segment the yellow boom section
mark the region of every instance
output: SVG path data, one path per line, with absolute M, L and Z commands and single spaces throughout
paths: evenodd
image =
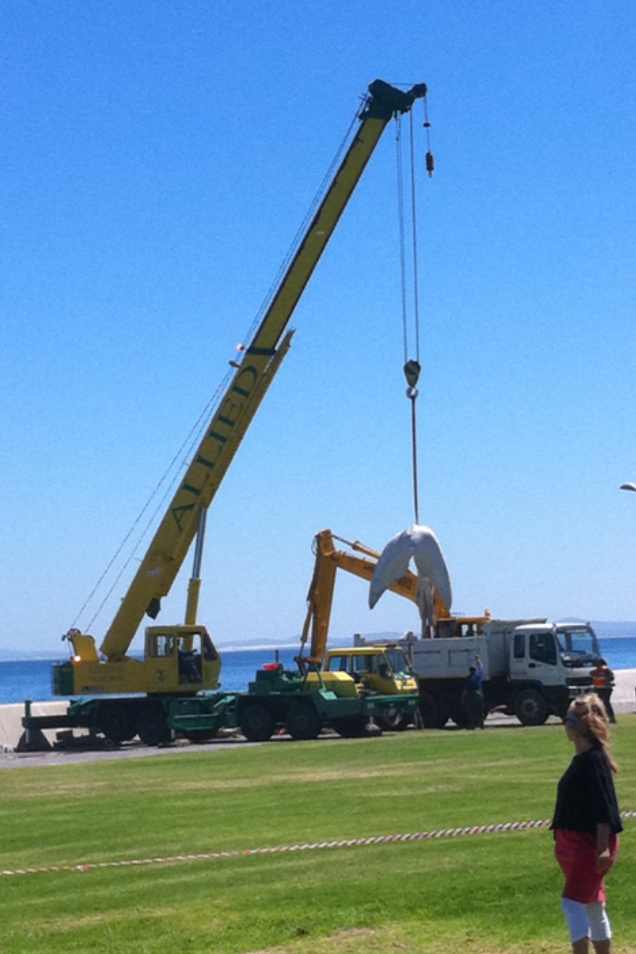
M 161 598 L 167 594 L 181 566 L 196 532 L 200 508 L 209 506 L 279 363 L 284 344 L 278 345 L 296 305 L 388 121 L 394 114 L 408 112 L 415 100 L 427 94 L 423 83 L 406 93 L 378 80 L 369 86 L 369 96 L 360 116 L 361 124 L 294 256 L 215 414 L 126 594 L 101 646 L 101 652 L 109 659 L 117 659 L 125 654 L 145 613 L 154 618 L 159 611 Z

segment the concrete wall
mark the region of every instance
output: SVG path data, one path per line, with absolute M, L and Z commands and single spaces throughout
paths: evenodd
M 12 750 L 16 747 L 23 730 L 21 720 L 24 714 L 24 703 L 0 705 L 0 750 Z M 54 702 L 33 702 L 31 708 L 31 715 L 57 715 L 62 714 L 66 711 L 68 703 L 64 701 Z M 52 743 L 55 739 L 55 730 L 48 730 L 44 733 Z

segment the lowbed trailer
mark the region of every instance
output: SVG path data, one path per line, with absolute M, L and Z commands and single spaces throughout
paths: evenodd
M 17 749 L 24 751 L 43 751 L 51 747 L 43 732 L 47 730 L 60 729 L 72 732 L 65 740 L 71 742 L 73 729 L 83 730 L 116 746 L 138 736 L 144 744 L 154 746 L 167 744 L 179 737 L 195 742 L 212 739 L 223 729 L 238 729 L 249 741 L 266 741 L 281 729 L 296 739 L 315 739 L 324 728 L 331 728 L 345 738 L 364 735 L 372 718 L 384 725 L 397 720 L 414 722 L 418 701 L 417 693 L 388 694 L 357 692 L 353 683 L 345 674 L 310 672 L 304 674 L 284 670 L 280 663 L 270 663 L 258 671 L 247 692 L 227 693 L 223 692 L 203 693 L 186 697 L 152 696 L 81 699 L 70 702 L 66 713 L 48 716 L 32 716 L 28 702 L 22 722 L 24 730 Z

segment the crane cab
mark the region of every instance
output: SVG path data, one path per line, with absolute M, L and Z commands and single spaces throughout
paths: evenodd
M 179 626 L 154 626 L 146 628 L 144 661 L 149 677 L 158 688 L 150 688 L 146 691 L 175 692 L 196 692 L 202 689 L 214 689 L 218 687 L 221 664 L 220 658 L 205 627 L 197 625 L 181 625 Z
M 199 691 L 218 688 L 221 661 L 205 626 L 193 625 L 152 626 L 145 629 L 144 658 L 140 659 L 125 655 L 107 661 L 99 658 L 92 636 L 72 630 L 67 636 L 73 647 L 73 655 L 69 661 L 53 667 L 54 691 L 60 695 L 119 694 L 137 692 L 153 694 L 194 694 Z

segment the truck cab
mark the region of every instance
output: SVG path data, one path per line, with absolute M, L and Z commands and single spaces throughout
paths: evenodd
M 598 641 L 590 623 L 555 623 L 543 618 L 507 620 L 484 617 L 447 618 L 439 621 L 435 638 L 417 638 L 411 632 L 398 643 L 411 659 L 419 690 L 422 721 L 426 727 L 442 728 L 450 717 L 460 727 L 465 721 L 463 694 L 469 670 L 478 656 L 482 668 L 485 712 L 496 710 L 515 715 L 523 725 L 542 725 L 551 714 L 563 717 L 571 700 L 577 695 L 592 690 L 591 669 L 600 656 Z M 365 646 L 365 639 L 357 636 L 356 645 Z
M 596 634 L 589 624 L 559 624 L 547 623 L 522 625 L 515 628 L 510 637 L 509 648 L 509 668 L 511 684 L 516 687 L 514 711 L 524 724 L 541 724 L 550 712 L 563 717 L 570 702 L 576 695 L 591 690 L 590 670 L 600 658 L 600 651 Z

